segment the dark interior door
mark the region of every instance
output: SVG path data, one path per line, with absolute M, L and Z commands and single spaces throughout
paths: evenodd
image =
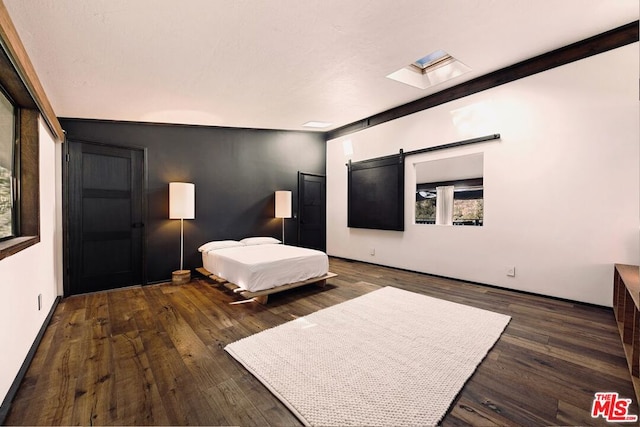
M 310 248 L 326 251 L 326 190 L 325 175 L 308 174 L 299 172 L 298 176 L 299 184 L 299 189 L 298 193 L 299 201 L 299 246 Z
M 67 211 L 68 243 L 68 273 L 65 294 L 77 294 L 134 285 L 143 283 L 143 250 L 144 224 L 143 220 L 144 168 L 144 151 L 79 142 L 68 141 L 67 172 L 67 181 L 66 185 L 68 205 Z

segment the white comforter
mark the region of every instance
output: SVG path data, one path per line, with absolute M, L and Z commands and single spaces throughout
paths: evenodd
M 325 275 L 328 271 L 328 258 L 325 253 L 315 250 L 279 244 L 262 244 L 264 245 L 242 246 L 212 250 L 202 253 L 204 269 L 246 290 L 254 292 Z

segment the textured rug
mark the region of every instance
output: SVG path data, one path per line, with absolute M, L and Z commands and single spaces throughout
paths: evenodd
M 495 343 L 510 320 L 509 316 L 429 297 L 391 287 L 386 287 L 226 345 L 225 350 L 249 370 L 306 425 L 331 426 L 435 425 L 440 421 L 465 383 Z

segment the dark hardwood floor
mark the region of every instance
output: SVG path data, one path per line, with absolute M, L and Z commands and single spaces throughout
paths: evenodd
M 442 422 L 443 426 L 486 425 L 613 425 L 602 419 L 589 416 L 595 391 L 617 391 L 620 396 L 633 399 L 632 415 L 639 412 L 612 310 L 338 259 L 330 259 L 330 269 L 339 275 L 322 288 L 312 285 L 270 296 L 266 307 L 253 302 L 229 305 L 240 298 L 202 278 L 183 286 L 157 285 L 69 297 L 61 302 L 19 390 L 5 424 L 13 425 L 269 425 L 288 426 L 301 424 L 266 388 L 223 350 L 224 345 L 254 333 L 385 286 L 392 286 L 509 315 L 513 318 L 504 333 L 464 387 Z

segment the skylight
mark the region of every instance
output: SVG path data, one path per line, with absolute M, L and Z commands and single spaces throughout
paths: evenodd
M 316 128 L 325 128 L 329 127 L 333 124 L 332 123 L 319 121 L 308 121 L 302 125 L 303 127 Z
M 415 61 L 412 65 L 420 69 L 420 70 L 424 70 L 429 67 L 436 64 L 446 60 L 453 58 L 449 54 L 442 50 L 438 50 L 431 53 Z
M 450 55 L 446 52 L 442 50 L 437 50 L 415 61 L 403 68 L 386 76 L 386 77 L 418 88 L 423 89 L 439 84 L 459 76 L 471 70 L 470 68 Z

